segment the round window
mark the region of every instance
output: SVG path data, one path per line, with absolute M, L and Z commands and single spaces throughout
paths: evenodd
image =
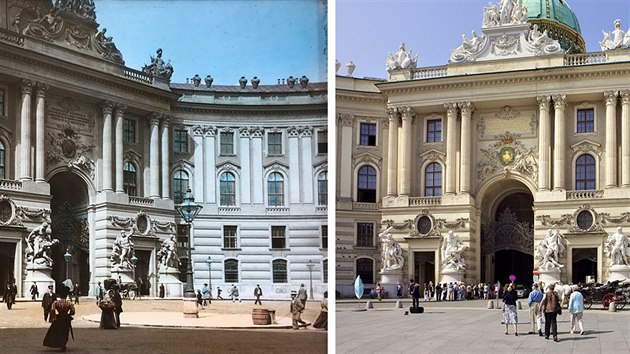
M 591 228 L 593 224 L 593 216 L 591 212 L 585 210 L 578 213 L 577 218 L 577 224 L 579 228 L 583 230 L 587 230 Z
M 0 201 L 0 222 L 4 223 L 8 223 L 11 219 L 13 215 L 13 212 L 11 203 L 7 200 L 4 200 Z
M 148 217 L 145 215 L 139 215 L 137 219 L 137 227 L 138 231 L 142 234 L 144 234 L 147 232 L 148 228 Z
M 420 217 L 417 223 L 417 229 L 419 233 L 425 235 L 429 233 L 431 231 L 432 227 L 432 223 L 431 218 L 425 215 L 425 216 Z

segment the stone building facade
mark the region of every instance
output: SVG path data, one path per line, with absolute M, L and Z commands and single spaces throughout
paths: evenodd
M 131 234 L 136 256 L 135 278 L 142 278 L 146 293 L 156 295 L 160 281 L 157 255 L 163 241 L 174 235 L 178 242 L 182 276 L 188 262 L 192 262 L 195 290 L 210 281 L 216 295 L 217 286 L 226 290 L 235 283 L 245 297 L 253 296 L 253 288 L 259 283 L 268 298 L 288 298 L 290 290 L 312 281 L 316 296 L 321 296 L 327 284 L 327 90 L 326 83 L 309 83 L 307 78 L 286 80 L 291 84 L 258 85 L 258 80 L 246 80 L 245 86 L 218 86 L 198 77 L 185 84 L 170 83 L 172 68 L 161 60 L 161 51 L 142 71 L 126 67 L 113 39 L 98 29 L 93 2 L 84 1 L 74 8 L 65 7 L 66 2 L 0 0 L 0 69 L 0 283 L 15 279 L 21 296 L 28 292 L 34 272 L 25 257 L 28 234 L 44 222 L 49 223 L 53 238 L 60 242 L 48 251 L 54 263 L 49 273 L 56 284 L 69 277 L 81 285 L 83 295 L 91 294 L 97 281 L 116 276 L 110 258 L 114 241 L 121 231 Z M 203 209 L 194 222 L 191 241 L 192 259 L 186 257 L 187 230 L 175 209 L 188 187 Z M 67 263 L 63 256 L 67 252 L 72 256 Z

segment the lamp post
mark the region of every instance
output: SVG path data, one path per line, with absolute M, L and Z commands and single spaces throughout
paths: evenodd
M 211 275 L 211 267 L 212 261 L 211 256 L 208 256 L 206 263 L 208 264 L 209 270 L 209 282 L 208 282 L 210 293 L 210 298 L 212 298 L 212 292 Z
M 134 300 L 136 296 L 136 293 L 140 291 L 141 290 L 137 287 L 136 276 L 136 264 L 138 260 L 138 259 L 135 255 L 135 251 L 130 260 L 132 264 L 133 272 L 133 280 L 135 287 L 136 290 L 134 292 Z
M 69 263 L 72 258 L 72 254 L 70 253 L 68 248 L 67 248 L 65 253 L 63 256 L 66 262 L 66 279 L 70 278 L 69 277 Z
M 314 265 L 310 259 L 309 262 L 307 265 L 307 266 L 309 270 L 310 288 L 310 295 L 309 299 L 312 301 L 314 297 L 313 294 L 313 290 L 312 273 L 312 269 Z
M 176 209 L 182 218 L 188 225 L 188 243 L 187 252 L 188 258 L 186 275 L 186 285 L 184 291 L 184 317 L 198 317 L 198 312 L 196 304 L 196 298 L 193 286 L 192 255 L 191 257 L 191 235 L 190 230 L 192 222 L 199 213 L 203 206 L 194 203 L 194 199 L 190 188 L 187 189 L 182 203 L 177 205 Z

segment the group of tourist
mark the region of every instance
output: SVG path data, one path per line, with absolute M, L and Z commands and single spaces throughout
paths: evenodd
M 416 293 L 419 299 L 422 295 L 425 301 L 456 301 L 482 299 L 491 299 L 495 297 L 498 288 L 498 284 L 486 283 L 460 283 L 452 282 L 440 284 L 440 283 L 434 285 L 432 281 L 425 283 L 421 289 L 420 283 L 410 280 L 409 293 L 413 298 L 413 293 Z M 402 288 L 399 283 L 397 290 L 397 297 L 401 297 L 399 294 Z M 499 289 L 499 296 L 502 296 L 503 289 Z

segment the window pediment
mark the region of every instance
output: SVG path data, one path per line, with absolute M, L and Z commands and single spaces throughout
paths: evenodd
M 382 162 L 382 158 L 368 152 L 364 152 L 356 155 L 355 156 L 353 160 L 353 169 L 357 167 L 358 165 L 363 164 L 369 164 L 374 166 L 378 166 L 379 169 L 381 169 Z

